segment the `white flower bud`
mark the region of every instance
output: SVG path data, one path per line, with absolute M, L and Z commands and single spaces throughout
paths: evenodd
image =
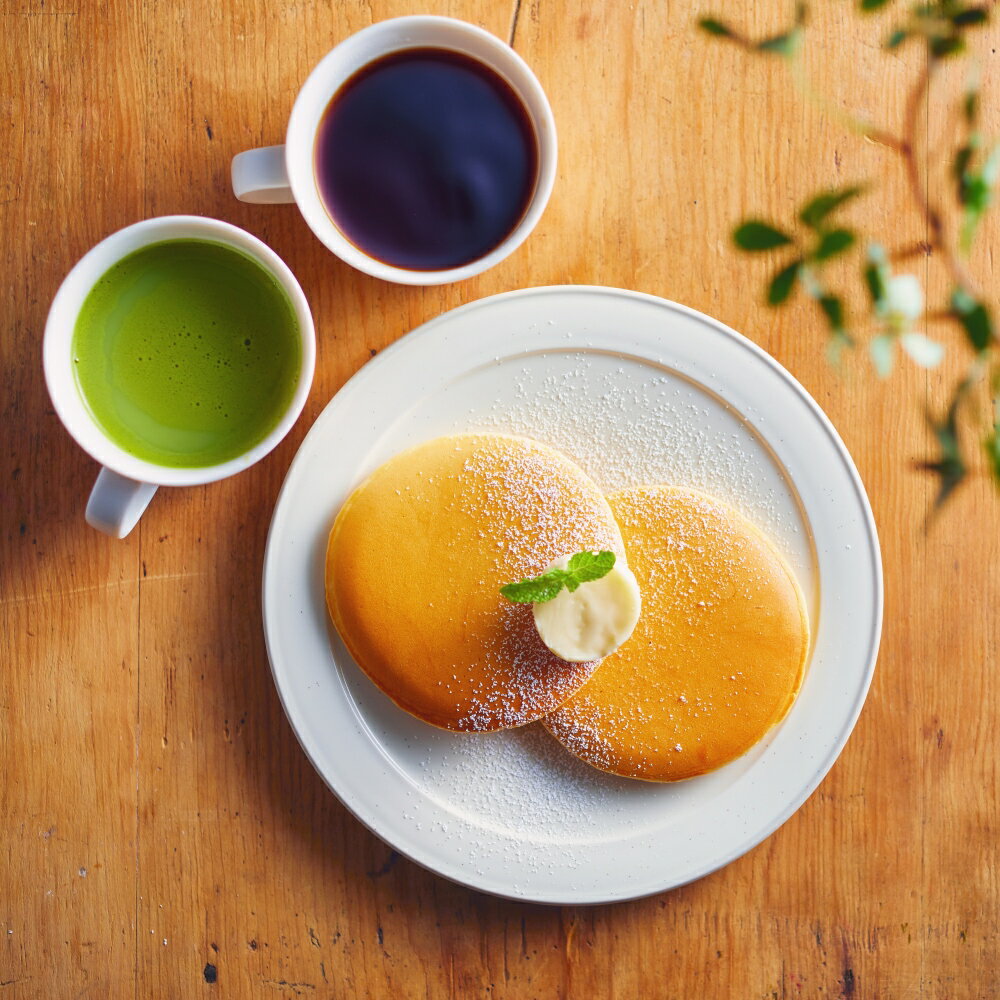
M 890 277 L 887 282 L 884 304 L 889 324 L 898 328 L 905 329 L 923 314 L 924 300 L 922 288 L 917 277 L 911 274 L 901 274 Z

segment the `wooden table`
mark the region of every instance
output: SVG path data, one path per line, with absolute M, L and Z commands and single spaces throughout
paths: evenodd
M 814 189 L 868 177 L 883 185 L 847 216 L 896 243 L 926 237 L 899 163 L 885 148 L 844 131 L 835 108 L 898 124 L 919 54 L 880 55 L 885 19 L 866 23 L 845 4 L 815 4 L 806 66 L 826 106 L 802 98 L 780 61 L 757 59 L 695 31 L 702 3 L 454 0 L 429 6 L 513 40 L 548 90 L 560 132 L 560 171 L 550 207 L 528 243 L 504 264 L 465 284 L 423 289 L 389 285 L 356 273 L 324 251 L 293 208 L 243 206 L 230 195 L 228 172 L 234 152 L 281 140 L 293 98 L 309 70 L 336 41 L 376 20 L 417 10 L 401 1 L 100 4 L 66 0 L 3 0 L 0 190 L 2 233 L 1 587 L 0 998 L 253 996 L 352 997 L 992 997 L 1000 995 L 1000 875 L 998 871 L 1000 506 L 985 478 L 965 488 L 926 534 L 923 525 L 934 485 L 911 466 L 930 446 L 922 406 L 942 401 L 962 354 L 931 375 L 908 364 L 880 384 L 860 352 L 839 376 L 827 364 L 816 308 L 801 298 L 778 313 L 760 304 L 768 263 L 741 257 L 730 246 L 731 225 L 749 211 L 788 219 Z M 726 869 L 675 892 L 616 906 L 550 908 L 500 901 L 456 886 L 400 858 L 353 819 L 313 772 L 284 718 L 268 669 L 257 598 L 270 509 L 298 444 L 327 399 L 376 352 L 440 311 L 497 291 L 564 282 L 623 286 L 666 296 L 715 315 L 773 353 L 821 403 L 845 439 L 870 494 L 883 545 L 887 598 L 881 658 L 868 703 L 847 749 L 819 790 L 774 836 Z M 97 468 L 59 425 L 43 385 L 39 350 L 48 305 L 65 272 L 95 241 L 138 218 L 178 212 L 204 213 L 242 225 L 276 248 L 302 281 L 318 323 L 318 371 L 306 412 L 289 438 L 253 471 L 207 487 L 161 492 L 130 538 L 114 542 L 85 526 L 82 511 Z M 779 28 L 790 7 L 724 0 L 718 10 L 757 36 Z M 995 26 L 980 38 L 987 133 L 1000 134 Z M 992 223 L 973 262 L 987 286 L 1000 229 Z M 938 298 L 946 278 L 932 257 L 912 264 Z M 937 135 L 954 106 L 939 98 L 929 110 L 930 132 Z M 921 137 L 920 162 L 938 164 Z M 930 169 L 932 192 L 950 181 Z

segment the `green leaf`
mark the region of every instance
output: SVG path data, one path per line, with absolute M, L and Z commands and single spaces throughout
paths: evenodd
M 952 165 L 952 173 L 957 183 L 958 191 L 958 197 L 960 204 L 965 204 L 966 200 L 966 180 L 965 175 L 973 154 L 973 149 L 971 145 L 964 145 L 957 150 Z
M 815 260 L 827 260 L 848 250 L 855 243 L 855 237 L 852 231 L 843 228 L 833 230 L 823 233 L 813 255 Z
M 1000 171 L 1000 145 L 994 148 L 978 173 L 970 172 L 967 168 L 968 160 L 974 153 L 974 146 L 965 147 L 970 151 L 969 157 L 963 157 L 960 163 L 958 154 L 953 169 L 957 170 L 961 166 L 965 167 L 958 181 L 958 198 L 963 207 L 960 237 L 960 246 L 963 252 L 967 254 L 971 248 L 975 233 L 984 215 L 994 200 L 994 190 Z
M 505 585 L 499 589 L 502 596 L 515 603 L 543 603 L 556 597 L 565 586 L 572 593 L 583 583 L 599 579 L 607 574 L 615 564 L 615 553 L 608 551 L 593 552 L 584 550 L 570 557 L 566 571 L 555 567 L 536 577 Z
M 960 36 L 950 35 L 945 36 L 936 36 L 929 39 L 929 49 L 932 56 L 939 59 L 958 54 L 964 51 L 965 47 L 965 42 Z
M 832 333 L 838 335 L 844 335 L 844 314 L 843 303 L 839 297 L 825 293 L 818 299 L 819 305 L 825 316 Z
M 964 462 L 960 455 L 946 456 L 936 461 L 930 461 L 918 463 L 918 467 L 935 474 L 939 479 L 938 492 L 934 502 L 935 509 L 940 507 L 961 483 L 965 477 L 967 470 Z
M 507 599 L 516 603 L 542 603 L 552 599 L 559 593 L 563 586 L 565 574 L 560 570 L 554 570 L 534 578 L 526 579 L 516 583 L 510 583 L 500 588 L 500 593 Z
M 774 248 L 792 243 L 791 237 L 767 223 L 757 220 L 748 220 L 742 224 L 734 231 L 733 236 L 734 241 L 739 248 L 749 252 L 757 252 L 770 250 Z
M 960 449 L 957 430 L 957 417 L 959 404 L 969 385 L 967 380 L 957 387 L 944 421 L 936 422 L 929 416 L 929 421 L 938 443 L 939 456 L 936 460 L 918 463 L 918 467 L 935 474 L 939 481 L 937 495 L 934 502 L 935 509 L 940 507 L 966 476 L 967 468 Z
M 983 352 L 991 343 L 994 333 L 992 320 L 985 306 L 960 289 L 956 289 L 951 298 L 951 311 L 961 324 L 969 341 L 977 352 Z
M 714 18 L 708 17 L 700 19 L 698 23 L 700 28 L 709 34 L 716 36 L 731 38 L 735 37 L 735 32 L 724 23 Z
M 883 267 L 871 262 L 865 269 L 864 274 L 874 308 L 878 311 L 883 305 L 886 295 L 886 286 L 883 271 Z
M 962 223 L 960 228 L 959 241 L 960 246 L 963 253 L 968 254 L 970 250 L 977 230 L 982 217 L 982 213 L 978 211 L 966 208 L 962 214 Z
M 837 190 L 823 192 L 812 199 L 801 210 L 799 217 L 804 224 L 814 229 L 820 227 L 823 222 L 834 210 L 863 192 L 865 187 L 860 185 Z
M 794 287 L 802 263 L 801 259 L 797 259 L 775 274 L 770 284 L 768 292 L 768 304 L 772 306 L 778 306 L 786 301 Z
M 962 189 L 962 203 L 969 209 L 981 214 L 989 204 L 991 189 L 984 178 L 979 174 L 965 174 Z
M 567 571 L 580 583 L 588 582 L 602 578 L 614 567 L 616 559 L 615 554 L 610 551 L 593 552 L 589 551 L 583 551 L 573 555 L 569 561 Z
M 991 473 L 998 486 L 1000 486 L 1000 419 L 994 423 L 990 433 L 984 441 L 984 447 L 986 451 Z
M 800 45 L 801 33 L 797 28 L 793 30 L 758 42 L 755 47 L 758 51 L 776 54 L 785 57 L 791 57 L 796 53 Z
M 902 44 L 909 36 L 909 31 L 898 29 L 891 33 L 885 43 L 885 48 L 891 50 L 896 48 Z
M 966 94 L 963 108 L 966 121 L 970 125 L 974 125 L 978 118 L 979 104 L 979 91 L 971 88 Z
M 860 5 L 860 10 L 864 12 L 870 12 L 875 11 L 886 5 L 889 0 L 861 0 Z
M 982 7 L 971 7 L 960 11 L 951 16 L 952 24 L 958 27 L 966 27 L 980 25 L 987 22 L 988 18 L 988 13 L 986 9 Z

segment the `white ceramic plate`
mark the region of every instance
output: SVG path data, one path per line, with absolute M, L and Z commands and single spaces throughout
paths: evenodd
M 264 625 L 274 677 L 284 708 L 310 761 L 348 808 L 390 846 L 437 873 L 477 889 L 511 898 L 571 904 L 622 900 L 673 888 L 722 867 L 760 842 L 798 809 L 833 764 L 853 728 L 872 677 L 881 627 L 882 581 L 877 538 L 867 498 L 845 447 L 814 401 L 780 366 L 752 343 L 703 314 L 649 295 L 598 287 L 554 287 L 513 292 L 469 304 L 427 323 L 373 359 L 335 396 L 312 427 L 290 468 L 273 516 L 264 568 Z M 715 773 L 671 786 L 606 776 L 565 753 L 540 726 L 491 735 L 449 734 L 422 724 L 399 709 L 366 679 L 327 624 L 323 588 L 324 549 L 333 517 L 354 486 L 382 461 L 403 448 L 436 435 L 473 429 L 506 430 L 530 435 L 567 451 L 605 488 L 660 480 L 700 487 L 735 504 L 774 538 L 796 570 L 810 606 L 814 646 L 802 692 L 782 725 L 746 756 Z

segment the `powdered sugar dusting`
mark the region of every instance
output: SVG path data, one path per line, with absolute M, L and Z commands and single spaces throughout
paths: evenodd
M 537 721 L 560 705 L 590 677 L 597 662 L 567 663 L 547 650 L 534 627 L 530 606 L 509 604 L 498 593 L 503 584 L 536 575 L 561 555 L 585 549 L 624 551 L 615 519 L 603 494 L 575 465 L 554 450 L 522 437 L 478 434 L 441 437 L 404 451 L 378 468 L 343 507 L 332 534 L 328 569 L 334 619 L 351 647 L 358 651 L 358 663 L 387 693 L 419 717 L 449 729 L 484 733 Z
M 690 808 L 708 788 L 725 789 L 752 764 L 752 754 L 728 768 L 692 781 L 665 785 L 638 781 L 603 773 L 571 755 L 539 724 L 493 733 L 455 733 L 434 729 L 396 708 L 357 671 L 345 678 L 368 727 L 395 767 L 406 775 L 413 790 L 402 810 L 403 818 L 419 830 L 429 830 L 464 853 L 475 870 L 488 869 L 490 860 L 497 860 L 514 872 L 538 871 L 549 866 L 572 870 L 580 864 L 572 845 L 615 841 Z M 434 818 L 441 809 L 455 817 L 455 822 L 442 822 Z
M 624 819 L 624 803 L 616 794 L 622 779 L 603 775 L 570 755 L 540 726 L 532 726 L 508 733 L 469 737 L 461 747 L 450 741 L 440 741 L 436 754 L 427 754 L 421 762 L 430 784 L 449 796 L 461 792 L 467 810 L 488 824 L 529 829 L 544 837 L 560 837 L 572 832 L 589 840 L 606 836 L 607 812 L 618 813 L 619 822 Z M 588 800 L 599 802 L 603 808 L 580 810 L 579 804 Z M 447 783 L 438 780 L 443 764 L 450 774 Z M 532 789 L 532 795 L 524 795 L 526 785 Z
M 697 491 L 651 487 L 617 493 L 610 499 L 625 536 L 637 576 L 644 581 L 647 613 L 639 621 L 631 643 L 607 660 L 591 683 L 545 721 L 566 748 L 601 768 L 658 779 L 682 779 L 714 769 L 739 756 L 766 733 L 783 715 L 799 682 L 808 643 L 799 598 L 787 572 L 765 540 L 730 509 Z
M 606 491 L 649 483 L 668 482 L 703 490 L 729 503 L 770 535 L 789 560 L 814 606 L 814 561 L 794 495 L 764 441 L 720 398 L 677 372 L 647 361 L 584 348 L 507 356 L 465 374 L 406 415 L 383 445 L 390 451 L 439 435 L 478 431 L 520 434 L 553 446 L 572 458 Z M 456 822 L 434 826 L 433 834 L 464 853 L 471 872 L 489 871 L 499 864 L 512 874 L 504 889 L 517 896 L 519 875 L 528 881 L 540 869 L 574 870 L 580 861 L 571 846 L 627 838 L 685 815 L 707 796 L 722 795 L 750 769 L 761 751 L 759 747 L 721 770 L 682 783 L 656 784 L 608 775 L 568 755 L 540 725 L 488 734 L 456 734 L 435 730 L 405 715 L 360 678 L 348 677 L 353 696 L 392 766 L 406 775 L 414 791 L 403 818 L 427 830 L 428 816 L 443 808 Z M 767 425 L 767 414 L 747 413 L 757 425 Z
M 466 707 L 458 722 L 458 729 L 479 733 L 522 726 L 543 717 L 561 704 L 581 686 L 598 665 L 597 661 L 568 664 L 554 656 L 542 643 L 533 624 L 530 605 L 501 605 L 496 612 L 498 627 L 490 632 L 484 645 L 484 680 L 473 680 L 463 699 Z
M 620 536 L 609 511 L 578 471 L 549 451 L 527 441 L 490 437 L 479 446 L 462 437 L 468 455 L 459 474 L 459 492 L 455 502 L 464 514 L 489 526 L 490 535 L 482 544 L 496 546 L 496 564 L 514 579 L 537 575 L 554 559 L 568 551 L 608 548 L 623 552 Z M 533 625 L 529 606 L 498 601 L 491 615 L 493 623 L 481 630 L 484 659 L 463 690 L 461 702 L 467 708 L 458 720 L 459 729 L 478 732 L 517 727 L 537 720 L 558 706 L 589 677 L 598 663 L 565 664 L 543 645 Z M 456 669 L 466 671 L 466 664 L 456 664 Z
M 562 461 L 548 449 L 539 449 L 533 442 L 490 437 L 486 448 L 471 451 L 462 468 L 463 489 L 457 500 L 463 509 L 475 515 L 487 517 L 497 537 L 491 540 L 512 561 L 514 569 L 527 575 L 539 573 L 569 545 L 571 549 L 591 547 L 610 548 L 622 553 L 622 542 L 609 510 L 598 510 L 593 486 L 582 481 L 578 471 Z M 487 496 L 486 510 L 479 498 L 483 492 Z
M 768 473 L 773 473 L 746 444 L 746 429 L 738 415 L 732 415 L 733 428 L 722 433 L 707 420 L 711 409 L 726 406 L 703 388 L 673 373 L 655 374 L 647 367 L 597 365 L 586 354 L 568 353 L 565 368 L 555 375 L 524 363 L 517 372 L 511 392 L 474 418 L 470 428 L 501 430 L 529 436 L 558 448 L 574 460 L 606 491 L 659 483 L 697 488 L 725 500 L 777 539 L 780 547 L 792 551 L 797 526 L 782 516 L 776 488 Z

